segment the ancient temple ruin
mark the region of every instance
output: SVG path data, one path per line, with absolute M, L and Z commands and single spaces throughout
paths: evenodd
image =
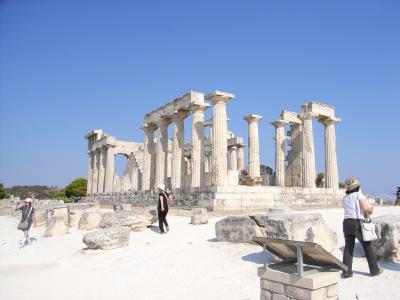
M 201 205 L 213 210 L 238 209 L 260 209 L 274 206 L 281 203 L 290 204 L 339 201 L 343 193 L 339 188 L 339 179 L 336 152 L 335 124 L 341 120 L 335 116 L 335 109 L 330 105 L 313 102 L 303 104 L 297 112 L 283 110 L 277 120 L 270 122 L 275 129 L 275 171 L 260 165 L 259 136 L 258 124 L 263 117 L 255 114 L 242 117 L 248 123 L 248 144 L 244 143 L 243 139 L 228 131 L 228 120 L 226 107 L 234 98 L 234 94 L 218 91 L 212 92 L 206 96 L 202 93 L 191 91 L 146 114 L 141 128 L 144 133 L 144 143 L 128 142 L 119 141 L 99 130 L 95 130 L 86 135 L 89 145 L 88 195 L 95 195 L 104 199 L 108 196 L 130 191 L 142 196 L 154 193 L 158 184 L 163 183 L 175 194 L 181 196 L 202 197 Z M 323 188 L 317 188 L 315 183 L 316 173 L 312 119 L 318 120 L 325 127 L 325 183 Z M 123 154 L 128 158 L 127 165 L 123 178 L 117 179 L 114 169 L 114 158 L 116 154 Z M 186 141 L 185 137 L 184 120 L 191 116 L 191 141 Z M 204 111 L 212 108 L 212 120 L 205 120 Z M 244 153 L 247 146 L 248 163 L 245 167 Z M 168 137 L 168 128 L 171 124 L 173 133 L 171 138 Z M 207 137 L 204 130 L 210 126 L 210 133 Z

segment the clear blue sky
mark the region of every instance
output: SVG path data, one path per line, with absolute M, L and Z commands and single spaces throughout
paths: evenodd
M 336 128 L 340 179 L 355 175 L 360 178 L 367 193 L 378 195 L 388 194 L 400 185 L 399 131 L 400 97 L 400 1 L 141 1 L 1 0 L 0 5 L 0 181 L 7 186 L 19 184 L 42 184 L 62 186 L 79 176 L 86 176 L 88 163 L 85 133 L 98 127 L 120 139 L 143 141 L 141 126 L 144 113 L 189 90 L 207 93 L 216 89 L 233 93 L 237 96 L 228 106 L 231 130 L 247 139 L 247 124 L 241 119 L 245 114 L 256 113 L 264 117 L 260 124 L 261 161 L 273 167 L 274 150 L 273 129 L 269 122 L 278 118 L 281 109 L 298 111 L 301 104 L 312 100 L 333 104 L 342 121 Z M 323 171 L 323 132 L 321 124 L 314 123 L 318 171 Z

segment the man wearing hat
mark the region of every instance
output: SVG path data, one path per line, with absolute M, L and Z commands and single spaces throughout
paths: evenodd
M 29 242 L 29 231 L 33 221 L 36 227 L 36 223 L 35 210 L 32 205 L 32 198 L 28 198 L 24 200 L 24 205 L 21 206 L 15 209 L 15 211 L 20 210 L 21 210 L 22 215 L 20 224 L 27 222 L 27 226 L 20 229 L 18 230 L 22 230 L 24 234 L 24 238 L 21 243 L 22 247 L 28 244 Z
M 343 199 L 342 202 L 344 209 L 343 231 L 345 240 L 345 247 L 343 253 L 343 263 L 348 267 L 348 271 L 343 272 L 343 278 L 353 277 L 352 265 L 355 240 L 357 238 L 363 247 L 368 263 L 371 277 L 382 273 L 383 269 L 378 266 L 375 253 L 371 245 L 371 241 L 364 241 L 362 236 L 361 223 L 364 219 L 364 215 L 368 215 L 373 213 L 373 207 L 370 207 L 366 198 L 361 191 L 360 186 L 360 181 L 355 178 L 350 178 L 345 180 L 346 190 L 346 194 Z

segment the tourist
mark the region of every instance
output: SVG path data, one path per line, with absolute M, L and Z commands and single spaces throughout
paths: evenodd
M 29 235 L 29 231 L 33 221 L 35 226 L 36 226 L 36 221 L 35 210 L 32 206 L 32 198 L 28 198 L 24 200 L 24 205 L 23 205 L 19 207 L 15 207 L 15 211 L 21 210 L 22 214 L 20 224 L 18 229 L 22 231 L 24 235 L 24 239 L 21 241 L 20 246 L 22 247 L 30 243 Z
M 165 186 L 164 184 L 158 184 L 159 196 L 157 209 L 159 222 L 160 233 L 165 233 L 164 228 L 164 223 L 166 228 L 166 232 L 170 231 L 169 230 L 169 226 L 166 217 L 168 213 L 168 203 L 171 199 L 170 195 L 165 191 Z
M 343 254 L 343 263 L 348 267 L 348 271 L 343 273 L 343 277 L 346 278 L 353 276 L 352 267 L 354 246 L 355 244 L 355 238 L 357 238 L 362 245 L 367 259 L 371 276 L 377 276 L 384 270 L 378 266 L 376 257 L 370 241 L 363 241 L 361 229 L 361 221 L 364 217 L 373 213 L 373 207 L 369 206 L 366 198 L 360 190 L 360 182 L 354 178 L 350 178 L 345 180 L 346 190 L 346 195 L 343 199 L 342 202 L 344 209 L 344 214 L 343 229 L 345 241 L 345 246 Z
M 400 205 L 400 187 L 397 187 L 397 191 L 395 192 L 396 198 L 395 204 L 396 206 Z

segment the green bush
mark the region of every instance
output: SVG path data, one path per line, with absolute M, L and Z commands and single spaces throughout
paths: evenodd
M 87 189 L 87 180 L 84 178 L 77 178 L 68 185 L 66 186 L 65 191 L 65 196 L 68 198 L 78 197 L 82 197 L 86 195 Z
M 7 192 L 4 187 L 3 183 L 0 183 L 0 199 L 5 199 L 9 198 L 9 196 Z

